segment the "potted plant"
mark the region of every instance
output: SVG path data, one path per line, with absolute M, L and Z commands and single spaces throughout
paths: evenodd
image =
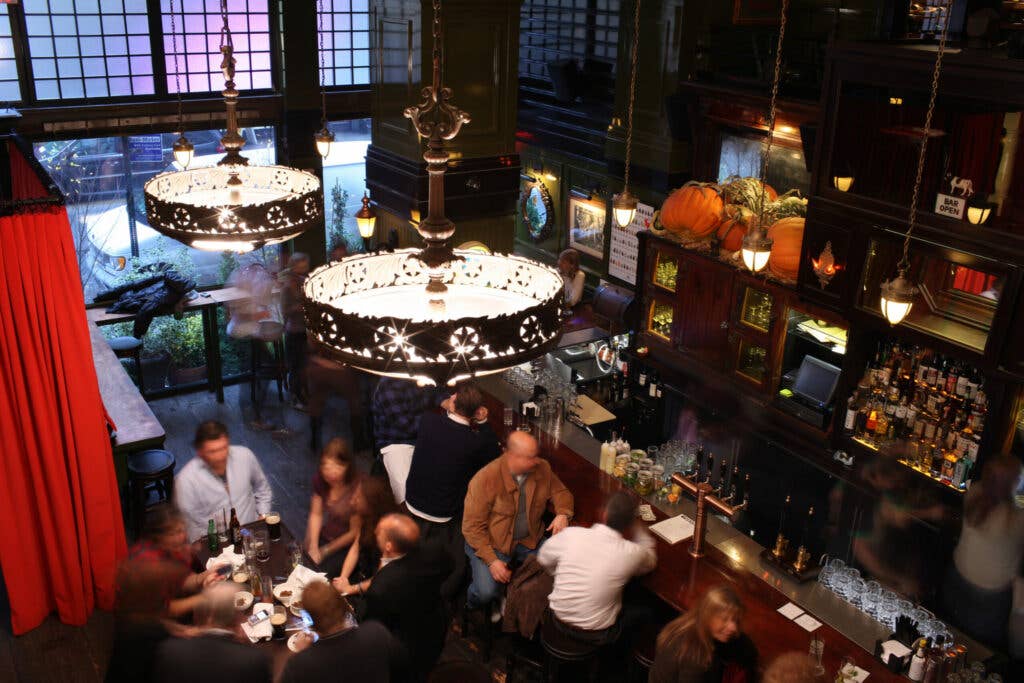
M 154 322 L 154 327 L 159 327 L 158 331 L 152 328 L 147 338 L 152 337 L 155 345 L 165 351 L 169 357 L 169 379 L 172 386 L 202 381 L 207 375 L 207 368 L 202 316 L 196 313 L 181 318 L 165 316 Z

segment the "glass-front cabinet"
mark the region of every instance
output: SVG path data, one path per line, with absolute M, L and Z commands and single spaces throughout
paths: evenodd
M 668 292 L 675 293 L 677 290 L 677 284 L 679 272 L 679 260 L 677 256 L 662 250 L 655 250 L 655 257 L 654 268 L 652 278 L 652 285 Z
M 673 334 L 675 319 L 675 307 L 670 303 L 665 302 L 659 299 L 652 299 L 648 307 L 648 311 L 646 329 L 657 338 L 666 342 L 671 342 L 674 338 Z
M 732 370 L 737 377 L 755 384 L 762 389 L 768 389 L 775 359 L 770 351 L 775 313 L 778 302 L 776 293 L 766 287 L 763 281 L 744 275 L 736 278 L 733 289 L 733 308 L 730 338 L 733 350 Z

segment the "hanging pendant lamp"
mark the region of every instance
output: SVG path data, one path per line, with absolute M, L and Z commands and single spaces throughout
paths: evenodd
M 188 168 L 194 156 L 194 146 L 187 138 L 184 131 L 183 106 L 180 77 L 180 70 L 177 47 L 172 45 L 174 53 L 173 59 L 175 74 L 178 130 L 180 134 L 179 138 L 173 143 L 172 152 L 174 160 L 183 170 Z M 174 0 L 170 0 L 169 7 L 172 43 L 177 33 L 176 28 L 176 12 Z
M 245 142 L 238 129 L 237 107 L 239 94 L 234 85 L 235 65 L 232 37 L 228 22 L 227 0 L 220 0 L 223 23 L 220 48 L 223 58 L 221 65 L 225 80 L 226 131 L 220 142 L 227 152 L 216 166 L 165 173 L 155 176 L 144 185 L 146 212 L 150 226 L 158 232 L 197 249 L 244 252 L 293 238 L 321 220 L 323 215 L 323 198 L 320 181 L 314 174 L 284 166 L 249 166 L 247 158 L 240 154 Z
M 420 136 L 428 140 L 424 156 L 429 176 L 428 216 L 416 226 L 426 245 L 421 249 L 354 255 L 317 269 L 309 275 L 304 286 L 306 327 L 317 350 L 352 367 L 381 375 L 414 380 L 423 385 L 451 385 L 464 378 L 498 372 L 544 354 L 555 345 L 561 333 L 562 276 L 553 268 L 518 256 L 487 254 L 467 249 L 453 250 L 450 241 L 456 226 L 444 215 L 444 179 L 449 157 L 443 142 L 452 140 L 470 117 L 452 104 L 452 91 L 441 84 L 441 0 L 433 0 L 433 83 L 423 90 L 424 102 L 405 110 Z
M 890 324 L 894 326 L 902 322 L 909 314 L 919 290 L 911 281 L 908 276 L 910 266 L 909 257 L 909 250 L 912 234 L 916 224 L 917 210 L 928 144 L 937 97 L 942 61 L 945 50 L 950 16 L 949 12 L 952 0 L 948 0 L 943 9 L 945 17 L 936 55 L 931 86 L 930 98 L 922 131 L 916 174 L 909 211 L 907 232 L 904 239 L 901 258 L 897 265 L 897 274 L 893 279 L 882 283 L 880 287 L 880 310 Z
M 633 40 L 631 54 L 631 68 L 627 114 L 626 141 L 624 163 L 624 184 L 623 191 L 613 196 L 613 213 L 616 223 L 620 227 L 625 228 L 633 222 L 638 205 L 638 200 L 629 190 L 631 154 L 638 59 L 639 39 L 640 9 L 641 0 L 635 0 L 634 11 Z
M 318 26 L 320 69 L 321 120 L 321 129 L 314 134 L 314 142 L 319 155 L 326 160 L 330 152 L 332 144 L 335 140 L 335 136 L 328 126 L 326 99 L 326 76 L 324 52 L 323 0 L 318 0 L 317 10 L 318 14 Z

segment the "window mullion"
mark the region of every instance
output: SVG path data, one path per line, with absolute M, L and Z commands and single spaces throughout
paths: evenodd
M 157 96 L 170 96 L 168 83 L 165 54 L 163 24 L 162 0 L 147 0 L 147 10 L 149 29 L 151 56 L 153 67 L 154 91 Z M 174 39 L 172 35 L 172 46 Z

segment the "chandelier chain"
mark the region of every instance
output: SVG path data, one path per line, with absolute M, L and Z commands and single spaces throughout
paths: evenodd
M 435 67 L 439 67 L 441 58 L 440 52 L 441 34 L 442 29 L 441 24 L 441 0 L 433 0 L 432 5 L 433 12 L 432 33 L 432 38 L 433 42 L 432 49 L 432 57 Z
M 631 57 L 629 90 L 625 155 L 624 162 L 624 189 L 628 193 L 630 174 L 635 101 L 638 61 L 640 26 L 640 14 L 641 0 L 635 0 L 632 49 Z
M 173 59 L 175 74 L 175 85 L 177 97 L 177 114 L 179 133 L 184 135 L 183 108 L 180 73 L 179 57 L 176 42 L 176 19 L 175 4 L 174 0 L 169 0 L 169 6 L 171 33 L 171 47 L 173 51 Z M 183 31 L 182 36 L 182 49 L 185 50 L 185 36 Z
M 761 162 L 761 172 L 760 176 L 761 188 L 758 220 L 759 224 L 763 223 L 767 180 L 770 164 L 770 155 L 774 140 L 775 124 L 777 109 L 777 101 L 779 86 L 781 78 L 782 52 L 787 20 L 787 12 L 790 0 L 782 0 L 779 30 L 775 55 L 773 80 L 770 94 L 767 124 L 768 128 L 765 148 Z
M 937 99 L 942 62 L 946 45 L 952 0 L 948 0 L 942 9 L 945 18 L 937 50 L 935 65 L 933 70 L 929 103 L 926 112 L 913 189 L 908 218 L 908 226 L 903 245 L 902 257 L 897 266 L 898 272 L 905 272 L 909 267 L 909 250 L 912 233 L 916 223 L 919 198 L 932 122 Z
M 226 46 L 233 48 L 233 42 L 232 35 L 229 24 L 227 0 L 221 0 L 220 4 L 223 21 L 223 25 L 221 32 L 220 48 L 224 48 Z
M 318 0 L 318 38 L 320 73 L 321 107 L 323 129 L 327 129 L 326 85 L 326 76 L 324 50 L 324 11 L 323 0 Z

